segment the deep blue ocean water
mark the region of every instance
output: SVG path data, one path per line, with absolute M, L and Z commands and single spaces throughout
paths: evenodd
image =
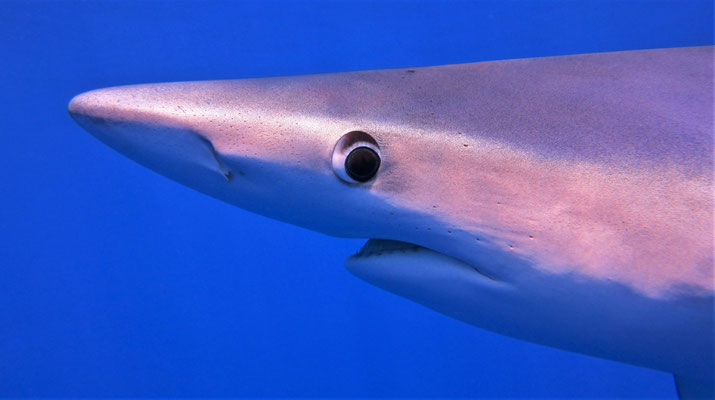
M 245 212 L 181 186 L 130 161 L 94 139 L 70 120 L 65 109 L 71 96 L 90 89 L 134 83 L 235 78 L 430 65 L 576 53 L 713 44 L 713 6 L 711 1 L 443 2 L 439 1 L 351 2 L 19 2 L 0 0 L 0 305 L 0 396 L 270 396 L 611 397 L 675 397 L 674 384 L 668 374 L 560 351 L 507 338 L 458 322 L 364 283 L 344 270 L 341 263 L 364 242 L 330 237 Z

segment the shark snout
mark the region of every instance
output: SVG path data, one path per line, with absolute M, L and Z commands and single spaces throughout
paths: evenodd
M 181 99 L 147 85 L 116 87 L 89 91 L 75 96 L 69 103 L 68 110 L 71 117 L 79 124 L 93 134 L 109 125 L 124 124 L 143 124 L 153 126 L 170 126 L 176 128 L 185 128 L 189 121 L 185 119 L 171 108 L 181 109 Z
M 70 101 L 68 107 L 68 111 L 71 117 L 79 123 L 84 118 L 89 118 L 100 117 L 108 104 L 103 104 L 101 90 L 95 90 L 93 91 L 85 92 L 75 96 Z
M 210 171 L 225 179 L 230 178 L 230 172 L 220 160 L 210 139 L 192 129 L 191 119 L 182 112 L 182 99 L 172 96 L 171 92 L 154 87 L 141 85 L 94 90 L 77 95 L 69 102 L 68 111 L 70 115 L 79 125 L 105 144 L 145 166 L 178 180 L 184 180 L 183 175 L 193 176 L 199 173 Z

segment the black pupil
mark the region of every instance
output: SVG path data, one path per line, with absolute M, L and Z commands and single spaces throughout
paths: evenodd
M 365 182 L 374 177 L 378 170 L 380 165 L 380 157 L 375 151 L 367 147 L 357 147 L 349 153 L 345 161 L 345 168 L 348 175 L 353 179 L 359 182 Z

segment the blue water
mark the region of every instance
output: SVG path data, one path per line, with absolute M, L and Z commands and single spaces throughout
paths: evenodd
M 198 2 L 17 2 L 0 2 L 0 255 L 0 396 L 402 396 L 675 397 L 672 378 L 667 374 L 551 349 L 499 336 L 459 322 L 363 283 L 342 268 L 343 259 L 359 248 L 363 241 L 333 238 L 251 214 L 185 188 L 125 159 L 77 127 L 67 115 L 66 104 L 74 94 L 100 87 L 149 82 L 234 78 L 442 64 L 498 59 L 713 43 L 713 7 L 710 1 L 662 2 Z

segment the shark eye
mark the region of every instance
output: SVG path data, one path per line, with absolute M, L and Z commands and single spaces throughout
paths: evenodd
M 337 176 L 349 183 L 362 183 L 371 180 L 377 173 L 381 163 L 380 150 L 378 145 L 374 138 L 365 132 L 357 131 L 353 131 L 342 136 L 336 145 L 333 151 L 332 162 L 333 168 Z
M 368 147 L 357 147 L 349 153 L 345 161 L 345 169 L 348 175 L 353 179 L 360 182 L 365 182 L 371 179 L 376 173 L 379 168 L 380 162 L 380 158 L 375 151 Z

